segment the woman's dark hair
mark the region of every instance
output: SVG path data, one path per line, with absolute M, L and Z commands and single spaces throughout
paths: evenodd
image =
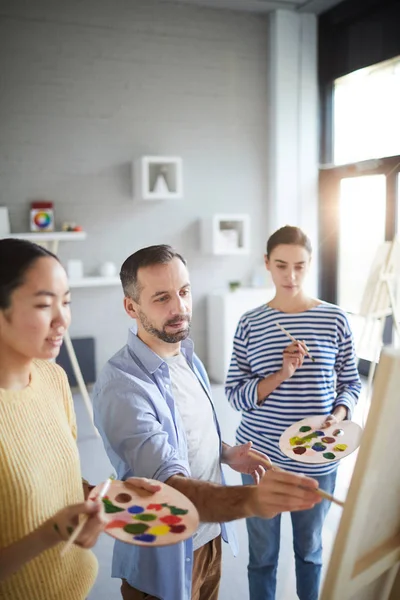
M 120 277 L 125 296 L 131 298 L 138 303 L 139 301 L 141 290 L 138 280 L 138 269 L 159 264 L 166 264 L 170 262 L 175 258 L 180 259 L 185 266 L 186 264 L 185 259 L 169 245 L 155 245 L 149 247 L 143 248 L 134 253 L 125 260 L 121 268 Z
M 286 225 L 273 233 L 267 241 L 266 254 L 268 259 L 276 246 L 283 244 L 298 245 L 306 249 L 311 256 L 312 248 L 310 240 L 306 234 L 298 227 Z
M 49 257 L 55 258 L 58 262 L 58 258 L 53 253 L 38 245 L 25 240 L 10 238 L 0 240 L 0 310 L 7 309 L 11 303 L 11 296 L 14 290 L 21 286 L 24 282 L 26 273 L 38 258 Z

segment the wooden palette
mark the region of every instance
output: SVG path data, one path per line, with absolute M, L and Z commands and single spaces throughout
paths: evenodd
M 322 430 L 320 429 L 326 418 L 320 415 L 306 418 L 290 426 L 281 436 L 279 442 L 279 447 L 284 454 L 295 461 L 312 464 L 324 464 L 337 461 L 347 456 L 357 449 L 361 441 L 362 429 L 359 425 L 352 421 L 343 421 L 339 423 Z
M 163 546 L 175 544 L 192 536 L 199 526 L 199 518 L 197 510 L 190 500 L 180 492 L 169 486 L 158 481 L 148 480 L 153 483 L 161 486 L 161 490 L 154 493 L 129 485 L 122 481 L 115 480 L 111 483 L 108 493 L 103 499 L 106 523 L 105 532 L 116 539 L 130 544 L 144 546 Z M 90 492 L 90 498 L 95 498 L 100 491 L 103 484 L 99 484 Z

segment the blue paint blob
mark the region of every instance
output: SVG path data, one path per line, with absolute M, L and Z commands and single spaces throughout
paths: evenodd
M 139 541 L 146 542 L 150 543 L 155 541 L 156 540 L 156 536 L 155 535 L 147 534 L 143 534 L 139 535 L 133 536 L 133 539 Z
M 322 451 L 326 450 L 326 446 L 323 444 L 319 442 L 316 442 L 312 447 L 313 450 L 317 452 L 322 452 Z
M 127 509 L 128 512 L 132 514 L 138 514 L 143 513 L 145 509 L 142 507 L 137 505 L 133 505 Z
M 325 436 L 325 432 L 323 431 L 318 430 L 316 431 L 315 432 L 318 437 Z

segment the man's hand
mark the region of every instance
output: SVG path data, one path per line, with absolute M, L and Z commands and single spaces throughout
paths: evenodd
M 325 429 L 331 426 L 339 423 L 347 418 L 347 409 L 344 405 L 339 405 L 339 406 L 335 408 L 333 412 L 329 415 L 321 426 L 321 429 Z
M 147 478 L 137 477 L 131 477 L 125 480 L 126 485 L 142 489 L 151 493 L 155 493 L 161 489 L 161 486 L 159 482 Z
M 319 503 L 322 499 L 314 490 L 318 488 L 318 482 L 312 478 L 283 471 L 271 469 L 267 471 L 260 481 L 259 485 L 253 488 L 253 498 L 250 506 L 251 516 L 258 516 L 264 518 L 272 518 L 281 513 L 288 511 L 293 512 L 313 508 L 315 504 Z
M 252 443 L 251 441 L 244 444 L 231 447 L 225 444 L 224 443 L 222 455 L 222 462 L 226 464 L 239 473 L 248 474 L 252 476 L 255 483 L 258 484 L 265 473 L 265 464 L 270 462 L 268 456 L 256 450 L 252 450 Z M 253 455 L 258 455 L 258 459 Z M 250 449 L 252 454 L 249 456 Z

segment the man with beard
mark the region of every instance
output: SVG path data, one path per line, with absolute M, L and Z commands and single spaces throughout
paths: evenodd
M 318 484 L 311 478 L 271 470 L 265 473 L 258 460 L 248 455 L 252 443 L 231 447 L 221 441 L 219 428 L 211 398 L 210 384 L 203 365 L 194 352 L 192 342 L 189 338 L 192 304 L 189 276 L 185 259 L 168 245 L 160 245 L 141 249 L 129 257 L 122 265 L 120 276 L 124 292 L 124 311 L 137 322 L 137 332 L 129 330 L 128 343 L 109 360 L 96 382 L 93 399 L 95 420 L 109 457 L 120 479 L 136 476 L 146 477 L 164 482 L 184 493 L 196 506 L 202 523 L 193 538 L 170 547 L 139 547 L 115 541 L 112 576 L 122 579 L 121 593 L 124 600 L 217 600 L 221 567 L 221 537 L 230 544 L 235 554 L 237 547 L 231 521 L 250 516 L 270 518 L 281 512 L 308 509 L 321 500 L 314 490 Z M 237 471 L 253 475 L 255 485 L 225 487 L 220 463 L 225 463 Z

